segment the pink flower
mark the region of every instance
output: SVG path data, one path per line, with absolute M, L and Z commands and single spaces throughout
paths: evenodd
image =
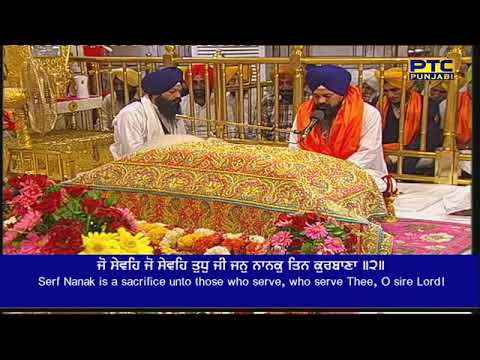
M 134 214 L 127 208 L 117 208 L 121 213 L 123 217 L 123 218 L 129 225 L 131 232 L 136 233 L 139 231 L 138 224 L 137 226 L 137 221 Z
M 10 230 L 5 233 L 4 238 L 4 243 L 8 245 L 9 244 L 18 237 L 19 234 L 25 232 L 30 231 L 36 226 L 40 223 L 42 217 L 41 213 L 36 211 L 28 210 L 22 218 Z
M 39 236 L 35 233 L 30 233 L 22 243 L 21 245 L 20 252 L 22 254 L 34 255 L 38 255 L 43 254 L 42 250 L 44 245 L 48 242 L 48 235 L 43 236 Z
M 19 251 L 14 245 L 10 244 L 3 248 L 3 254 L 8 255 L 14 255 L 19 254 Z
M 325 240 L 325 244 L 324 246 L 326 250 L 334 254 L 346 253 L 346 249 L 341 239 L 337 238 L 328 238 Z
M 32 182 L 27 184 L 29 185 L 20 190 L 20 194 L 8 202 L 14 209 L 18 213 L 22 215 L 43 195 L 42 191 L 37 184 Z
M 270 240 L 272 245 L 274 246 L 278 246 L 287 247 L 291 244 L 292 240 L 292 236 L 289 232 L 285 231 L 279 231 L 281 232 L 277 232 L 275 235 L 274 234 Z
M 11 244 L 11 242 L 15 240 L 19 234 L 18 231 L 14 231 L 13 229 L 4 233 L 3 238 L 3 243 L 7 246 Z
M 14 230 L 23 231 L 30 231 L 36 226 L 39 224 L 42 217 L 42 214 L 39 212 L 30 210 L 25 214 L 19 222 L 15 224 L 13 228 Z
M 316 223 L 312 225 L 308 224 L 306 226 L 304 232 L 305 235 L 311 239 L 316 240 L 318 240 L 327 236 L 328 236 L 328 232 L 326 229 L 320 222 L 316 222 Z

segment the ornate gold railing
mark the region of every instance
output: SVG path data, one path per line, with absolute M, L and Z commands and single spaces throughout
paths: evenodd
M 384 72 L 388 67 L 397 66 L 403 69 L 400 122 L 400 140 L 404 138 L 405 110 L 409 58 L 332 57 L 304 57 L 304 46 L 293 46 L 290 57 L 252 58 L 227 58 L 219 51 L 211 58 L 182 58 L 177 56 L 174 46 L 166 46 L 166 54 L 162 57 L 72 57 L 69 62 L 79 63 L 83 73 L 88 73 L 92 81 L 92 92 L 96 94 L 104 94 L 106 89 L 113 89 L 113 78 L 112 71 L 117 68 L 123 69 L 123 79 L 125 80 L 127 68 L 138 70 L 139 84 L 145 72 L 164 66 L 177 66 L 191 73 L 193 64 L 202 64 L 206 67 L 213 66 L 215 75 L 214 87 L 207 79 L 205 88 L 206 99 L 211 98 L 213 103 L 206 101 L 206 118 L 200 118 L 195 114 L 192 81 L 188 83 L 190 102 L 189 113 L 179 116 L 191 124 L 192 133 L 196 134 L 198 127 L 206 125 L 208 135 L 219 137 L 235 142 L 288 146 L 289 127 L 282 127 L 279 123 L 280 106 L 279 101 L 279 64 L 289 64 L 294 70 L 292 116 L 287 123 L 291 125 L 295 113 L 301 103 L 306 100 L 304 81 L 304 66 L 310 64 L 334 64 L 346 66 L 354 66 L 358 71 L 358 84 L 362 83 L 365 66 L 375 67 L 380 73 L 380 95 L 384 92 Z M 401 140 L 399 150 L 384 152 L 397 158 L 397 173 L 393 175 L 400 180 L 449 184 L 469 184 L 472 180 L 460 178 L 459 161 L 471 161 L 471 155 L 460 153 L 456 145 L 457 107 L 457 100 L 459 89 L 458 75 L 463 64 L 471 64 L 471 57 L 463 57 L 461 47 L 456 47 L 447 57 L 454 59 L 454 65 L 457 76 L 450 84 L 447 101 L 447 107 L 443 132 L 443 146 L 435 151 L 426 151 L 427 137 L 429 80 L 425 82 L 423 108 L 419 150 L 406 150 Z M 433 176 L 405 174 L 403 170 L 403 161 L 405 157 L 431 159 L 435 162 L 435 171 Z M 273 124 L 266 124 L 262 116 L 262 101 L 267 94 L 272 94 L 274 99 Z M 226 84 L 226 66 L 237 66 L 239 77 L 236 85 Z M 232 119 L 228 112 L 228 95 L 233 92 L 239 97 L 238 108 Z M 243 69 L 248 65 L 256 76 L 255 81 L 243 78 Z M 266 71 L 271 68 L 271 80 L 262 79 L 260 74 Z M 125 104 L 130 101 L 127 89 L 127 82 L 123 81 L 125 88 Z M 112 114 L 116 113 L 116 101 L 112 101 Z M 383 96 L 379 96 L 379 110 L 383 105 Z M 247 97 L 250 101 L 247 107 L 243 104 Z M 264 133 L 271 133 L 271 137 L 265 137 Z M 142 95 L 141 85 L 137 91 Z M 244 120 L 246 111 L 248 120 Z

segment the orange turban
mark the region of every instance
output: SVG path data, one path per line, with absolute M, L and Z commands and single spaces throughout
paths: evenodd
M 279 65 L 279 69 L 278 71 L 279 77 L 283 77 L 292 78 L 292 80 L 295 75 L 295 69 L 291 66 L 288 64 L 281 64 Z M 274 69 L 273 68 L 270 74 L 271 76 L 271 79 L 274 79 Z

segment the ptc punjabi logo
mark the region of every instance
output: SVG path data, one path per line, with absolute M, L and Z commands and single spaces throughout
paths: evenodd
M 454 80 L 454 65 L 452 59 L 409 59 L 409 80 Z

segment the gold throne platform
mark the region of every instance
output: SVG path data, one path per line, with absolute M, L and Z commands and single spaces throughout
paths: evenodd
M 25 69 L 30 65 L 34 64 L 45 73 L 51 86 L 52 104 L 65 97 L 68 85 L 73 77 L 68 64 L 69 54 L 69 46 L 59 46 L 59 54 L 48 56 L 35 56 L 32 46 L 21 46 L 13 45 L 4 47 L 4 110 L 13 111 L 17 128 L 15 139 L 4 142 L 3 157 L 4 173 L 8 175 L 35 174 L 46 175 L 55 180 L 60 181 L 73 178 L 79 173 L 90 170 L 113 160 L 108 147 L 113 143 L 113 133 L 79 130 L 51 130 L 46 126 L 41 127 L 48 130 L 41 132 L 34 132 L 32 121 L 37 126 L 51 120 L 36 116 L 28 108 L 28 103 L 38 99 L 31 99 L 33 91 L 28 88 L 29 84 L 25 79 Z M 54 116 L 57 117 L 56 109 L 55 105 Z

